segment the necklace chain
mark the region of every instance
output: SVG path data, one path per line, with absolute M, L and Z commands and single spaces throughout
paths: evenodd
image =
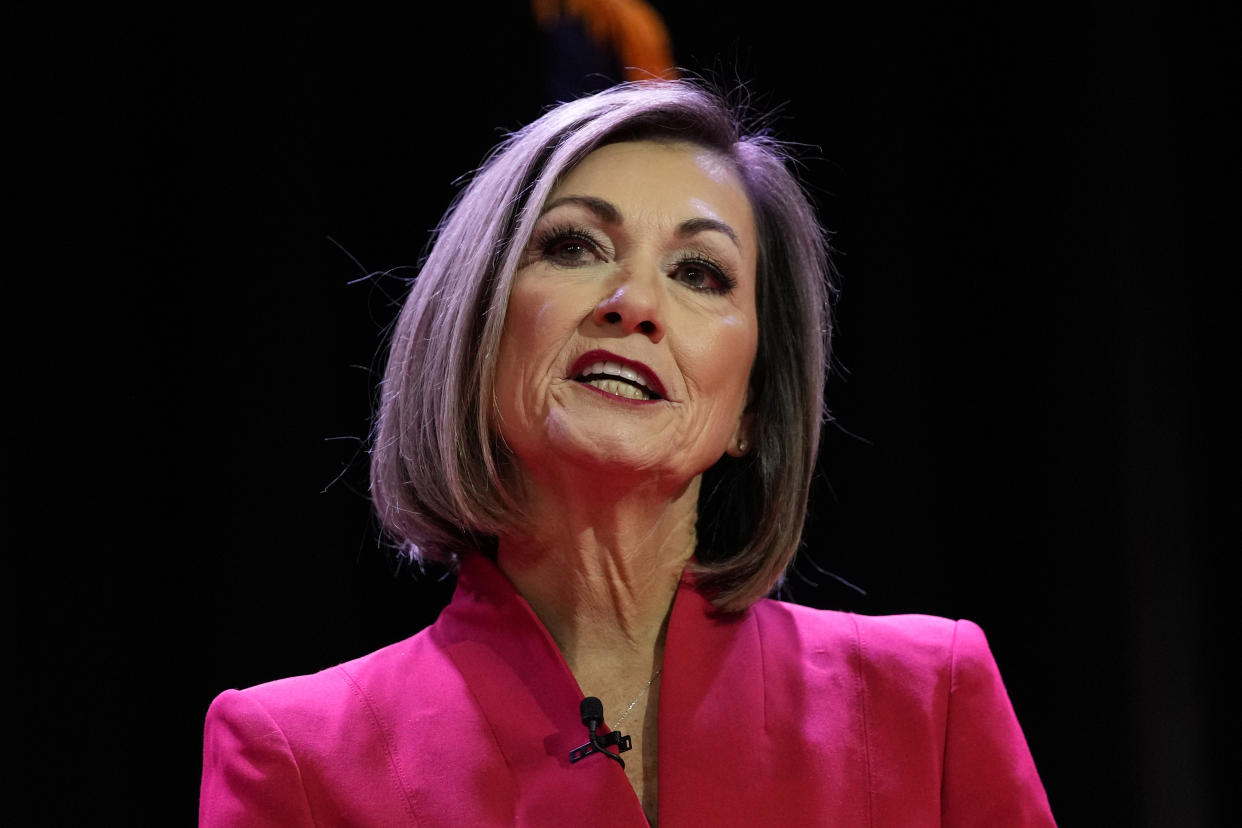
M 646 692 L 662 672 L 662 665 L 647 683 L 641 690 L 612 727 L 613 730 L 619 730 L 620 726 Z

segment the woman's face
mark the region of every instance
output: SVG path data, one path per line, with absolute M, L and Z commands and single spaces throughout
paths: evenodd
M 546 202 L 511 291 L 494 380 L 497 427 L 529 475 L 556 474 L 559 467 L 615 481 L 638 473 L 672 486 L 683 485 L 737 446 L 758 336 L 755 291 L 757 243 L 751 206 L 730 163 L 711 151 L 685 143 L 638 141 L 608 145 L 593 152 L 558 183 Z

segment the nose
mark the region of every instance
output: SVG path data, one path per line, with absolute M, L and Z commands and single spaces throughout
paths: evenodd
M 654 343 L 660 342 L 665 332 L 662 309 L 662 290 L 658 275 L 642 276 L 626 274 L 596 306 L 593 313 L 593 322 L 602 327 L 616 327 L 625 334 L 637 333 L 646 336 Z

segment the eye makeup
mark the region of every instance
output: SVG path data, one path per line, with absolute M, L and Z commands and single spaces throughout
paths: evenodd
M 528 247 L 528 264 L 540 259 L 558 267 L 575 268 L 614 260 L 615 254 L 607 239 L 592 228 L 573 222 L 553 222 L 536 230 Z M 690 250 L 674 254 L 667 276 L 696 292 L 721 295 L 732 293 L 738 282 L 729 267 L 717 258 L 700 250 Z

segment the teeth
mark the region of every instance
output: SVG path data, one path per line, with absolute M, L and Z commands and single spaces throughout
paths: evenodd
M 649 398 L 642 390 L 627 383 L 616 380 L 604 379 L 592 379 L 587 384 L 611 394 L 635 400 L 644 400 Z
M 606 374 L 614 376 L 618 376 L 640 385 L 645 388 L 649 387 L 645 378 L 631 368 L 612 361 L 602 361 L 591 364 L 581 374 L 588 376 Z

